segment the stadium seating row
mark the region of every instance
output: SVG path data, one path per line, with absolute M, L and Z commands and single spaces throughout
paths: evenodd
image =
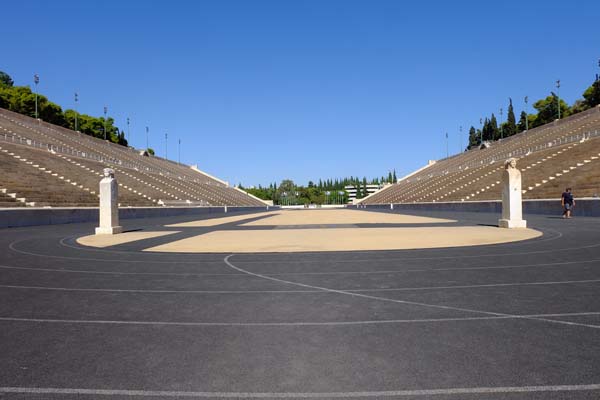
M 94 207 L 98 205 L 97 187 L 104 168 L 109 167 L 114 169 L 120 186 L 120 206 L 190 205 L 223 206 L 265 206 L 264 202 L 199 170 L 126 147 L 33 119 L 4 109 L 0 109 L 0 166 L 4 172 L 0 177 L 0 207 L 34 206 L 39 207 L 73 206 Z
M 504 161 L 511 157 L 519 158 L 518 167 L 522 171 L 523 181 L 523 198 L 527 199 L 558 198 L 565 187 L 570 186 L 579 197 L 597 197 L 600 193 L 600 169 L 598 160 L 600 156 L 600 106 L 569 117 L 510 137 L 439 161 L 409 177 L 389 186 L 362 200 L 362 204 L 377 204 L 456 201 L 500 200 L 501 196 L 500 182 Z

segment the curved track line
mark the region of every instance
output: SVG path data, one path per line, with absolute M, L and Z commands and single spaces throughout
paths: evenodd
M 18 243 L 23 242 L 30 239 L 22 239 L 10 243 L 8 247 L 12 252 L 39 257 L 59 259 L 76 260 L 87 261 L 110 262 L 112 263 L 117 262 L 133 263 L 154 264 L 171 264 L 175 263 L 180 264 L 190 264 L 213 263 L 221 264 L 223 260 L 209 260 L 187 261 L 168 261 L 146 260 L 135 260 L 113 259 L 106 259 L 82 257 L 57 256 L 30 252 L 18 249 L 14 246 Z M 128 253 L 134 255 L 145 254 L 154 257 L 158 254 L 173 255 L 173 253 L 152 253 L 130 252 Z
M 66 291 L 83 292 L 105 292 L 128 293 L 145 293 L 168 294 L 251 294 L 284 293 L 322 293 L 323 290 L 250 290 L 180 290 L 158 289 L 124 289 L 102 288 L 73 288 L 57 287 L 12 285 L 0 284 L 0 288 L 32 290 Z M 566 284 L 595 283 L 600 282 L 600 279 L 592 279 L 590 280 L 552 281 L 542 282 L 503 283 L 491 284 L 467 285 L 417 287 L 391 288 L 355 289 L 332 289 L 351 293 L 372 292 L 414 291 L 456 289 L 485 288 L 501 287 L 559 285 Z
M 586 316 L 593 316 L 600 315 L 600 312 L 583 312 L 577 313 L 535 314 L 512 316 L 488 316 L 466 317 L 434 318 L 409 319 L 373 320 L 351 321 L 295 322 L 196 322 L 174 321 L 147 321 L 119 320 L 92 320 L 70 319 L 32 318 L 8 317 L 0 317 L 0 321 L 11 322 L 44 323 L 71 324 L 126 325 L 191 327 L 232 326 L 241 327 L 245 326 L 256 327 L 316 326 L 334 326 L 396 324 L 427 323 L 461 322 L 495 320 L 508 320 L 528 318 L 552 318 Z
M 468 267 L 428 268 L 419 269 L 415 268 L 400 270 L 351 271 L 313 272 L 299 272 L 263 273 L 267 276 L 278 276 L 331 275 L 343 275 L 396 274 L 418 272 L 449 271 L 501 269 L 531 268 L 540 267 L 548 267 L 566 265 L 572 265 L 592 263 L 596 263 L 600 265 L 600 259 L 591 259 L 587 260 L 558 262 L 552 263 L 526 264 L 492 266 Z M 93 274 L 134 275 L 165 276 L 243 276 L 248 275 L 243 273 L 173 273 L 147 272 L 100 271 L 47 268 L 27 267 L 0 265 L 0 269 L 8 269 L 25 270 L 49 272 L 72 273 Z M 242 260 L 241 263 L 247 263 Z M 220 259 L 219 263 L 223 263 Z
M 534 254 L 542 254 L 599 247 L 600 243 L 596 243 L 591 245 L 567 248 L 515 253 L 517 252 L 490 254 L 446 256 L 432 257 L 389 257 L 365 259 L 331 260 L 326 261 L 329 263 L 347 263 L 370 262 L 381 260 L 386 261 L 403 260 L 426 260 L 470 258 L 495 257 L 502 256 L 514 256 Z M 210 263 L 219 263 L 222 261 L 212 260 L 184 261 L 133 260 L 113 259 L 103 259 L 83 257 L 57 256 L 30 252 L 18 249 L 14 245 L 30 239 L 22 239 L 10 243 L 8 247 L 14 252 L 39 257 L 88 261 L 111 262 L 123 262 L 157 264 L 187 264 Z M 249 261 L 239 261 L 246 264 L 255 263 L 267 264 L 278 263 L 309 263 L 322 262 L 322 260 L 291 260 L 255 261 L 251 260 Z M 384 250 L 395 254 L 404 251 L 417 251 L 442 250 L 447 251 L 447 247 L 442 249 L 420 249 L 398 250 Z M 359 253 L 370 254 L 381 252 L 376 250 L 363 251 L 335 252 L 335 254 L 355 254 Z M 63 240 L 74 238 L 72 235 L 59 240 L 59 244 L 63 246 L 79 250 L 83 250 L 84 248 L 65 244 Z M 95 249 L 109 254 L 113 253 L 140 254 L 140 252 L 104 250 Z M 547 229 L 557 232 L 557 236 L 553 238 L 534 242 L 537 243 L 549 240 L 555 240 L 562 237 L 562 233 L 551 229 Z M 154 252 L 147 255 L 172 255 L 172 253 L 166 253 Z M 461 248 L 478 248 L 484 246 L 464 246 Z M 269 255 L 274 253 L 253 253 L 253 255 Z M 316 254 L 319 252 L 304 252 L 300 254 Z M 515 245 L 520 243 L 505 243 L 501 245 Z M 198 253 L 179 253 L 192 256 Z
M 543 229 L 536 229 L 543 233 L 542 237 L 526 239 L 511 242 L 493 243 L 480 245 L 458 246 L 456 247 L 474 247 L 489 246 L 520 245 L 531 244 L 530 241 L 534 241 L 536 244 L 539 243 L 556 240 L 563 236 L 561 232 L 551 228 L 547 228 Z M 127 254 L 136 253 L 136 251 L 118 250 L 108 250 L 79 244 L 75 245 L 65 243 L 66 240 L 79 238 L 80 236 L 70 236 L 64 237 L 58 241 L 62 246 L 79 250 L 95 252 L 116 253 L 122 253 Z M 414 249 L 396 249 L 384 250 L 382 251 L 399 252 L 408 250 L 415 251 L 435 251 L 444 250 L 448 248 L 418 248 Z M 382 250 L 345 250 L 343 251 L 336 251 L 336 253 L 358 254 L 363 253 L 368 253 Z M 301 254 L 316 254 L 321 253 L 321 251 L 306 251 Z M 556 236 L 546 237 L 546 231 L 555 233 Z M 253 254 L 274 254 L 267 252 L 258 252 Z M 151 252 L 158 254 L 164 254 L 161 252 Z M 198 254 L 196 253 L 181 253 L 184 254 Z
M 583 385 L 520 386 L 504 387 L 482 387 L 460 388 L 425 389 L 378 391 L 344 392 L 307 392 L 303 393 L 277 392 L 203 392 L 181 391 L 136 390 L 114 389 L 55 388 L 25 387 L 0 387 L 0 393 L 41 394 L 66 394 L 102 396 L 153 397 L 169 398 L 173 397 L 202 398 L 210 397 L 215 398 L 345 398 L 368 397 L 391 397 L 441 396 L 475 394 L 498 394 L 521 393 L 593 391 L 600 390 L 600 384 L 585 384 Z
M 400 304 L 406 304 L 438 309 L 457 311 L 496 316 L 501 316 L 548 322 L 558 324 L 586 327 L 596 329 L 600 329 L 600 325 L 596 325 L 576 323 L 568 321 L 561 321 L 541 318 L 521 317 L 517 315 L 502 313 L 456 307 L 423 303 L 403 300 L 384 298 L 385 297 L 367 295 L 359 293 L 355 293 L 347 291 L 333 289 L 288 281 L 250 272 L 235 266 L 229 260 L 234 254 L 230 254 L 224 258 L 224 262 L 230 267 L 240 272 L 246 273 L 253 276 L 286 284 L 313 289 L 319 289 L 323 291 L 364 298 Z

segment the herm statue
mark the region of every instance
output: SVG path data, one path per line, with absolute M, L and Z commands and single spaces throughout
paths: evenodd
M 499 221 L 499 227 L 506 228 L 526 228 L 526 221 L 522 219 L 522 182 L 521 173 L 517 168 L 517 158 L 511 158 L 505 161 L 505 169 L 502 176 L 502 217 Z

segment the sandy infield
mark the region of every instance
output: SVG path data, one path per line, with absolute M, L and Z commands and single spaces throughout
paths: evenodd
M 166 225 L 166 227 L 179 227 L 183 228 L 188 227 L 211 227 L 230 223 L 253 218 L 259 217 L 263 217 L 266 215 L 274 215 L 279 213 L 277 212 L 264 212 L 266 213 L 249 214 L 239 215 L 228 217 L 212 218 L 193 221 L 182 223 Z
M 209 231 L 199 232 L 187 238 L 171 241 L 167 237 L 163 243 L 142 251 L 200 253 L 209 252 L 224 253 L 332 251 L 385 250 L 456 247 L 505 243 L 529 239 L 541 236 L 541 232 L 529 229 L 504 229 L 487 226 L 422 226 L 400 227 L 399 224 L 417 224 L 448 223 L 454 220 L 431 218 L 397 214 L 338 209 L 334 210 L 290 210 L 212 218 L 164 226 L 178 230 L 168 231 L 149 231 L 131 232 L 115 235 L 93 235 L 82 237 L 77 240 L 82 245 L 97 247 L 106 247 L 183 232 L 187 228 L 208 227 Z M 218 226 L 238 222 L 240 226 L 247 229 L 237 229 L 233 226 L 222 227 Z M 381 224 L 375 227 L 360 227 L 355 224 Z M 246 224 L 242 221 L 264 217 Z
M 528 229 L 516 229 L 512 230 L 493 227 L 445 227 L 369 228 L 309 229 L 287 229 L 252 231 L 217 231 L 146 249 L 145 251 L 170 252 L 226 252 L 233 253 L 278 252 L 329 251 L 382 250 L 453 247 L 503 243 L 530 239 L 540 236 L 541 232 Z
M 138 231 L 134 232 L 126 232 L 115 235 L 92 235 L 81 237 L 76 240 L 78 243 L 83 245 L 101 248 L 123 244 L 146 239 L 164 236 L 178 233 L 178 231 Z
M 346 224 L 407 224 L 430 223 L 445 223 L 456 222 L 453 220 L 443 219 L 396 214 L 339 209 L 332 210 L 288 210 L 276 212 L 273 216 L 255 221 L 242 224 L 242 226 L 269 226 L 298 225 L 323 225 Z

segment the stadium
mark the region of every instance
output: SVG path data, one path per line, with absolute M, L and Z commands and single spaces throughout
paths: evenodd
M 337 178 L 292 185 L 288 179 L 263 187 L 233 185 L 201 159 L 198 165 L 168 155 L 167 147 L 160 157 L 148 144 L 148 126 L 143 141 L 118 128 L 112 118 L 94 116 L 60 108 L 36 90 L 41 77 L 34 74 L 34 89 L 16 85 L 7 72 L 0 74 L 0 399 L 369 398 L 424 399 L 598 399 L 600 395 L 600 82 L 598 76 L 571 107 L 556 93 L 536 103 L 537 114 L 524 111 L 517 124 L 511 98 L 507 120 L 496 123 L 495 115 L 470 130 L 466 146 L 435 160 L 421 159 L 396 178 L 396 169 L 380 179 Z M 243 139 L 229 136 L 208 150 L 226 172 L 233 167 L 241 175 L 255 171 L 226 143 Z M 258 136 L 250 139 L 266 154 L 269 140 Z M 265 160 L 271 178 L 284 165 Z M 308 158 L 295 157 L 294 170 L 308 167 Z M 285 139 L 272 145 L 283 150 L 295 142 Z M 190 146 L 190 152 L 210 145 L 203 141 Z

